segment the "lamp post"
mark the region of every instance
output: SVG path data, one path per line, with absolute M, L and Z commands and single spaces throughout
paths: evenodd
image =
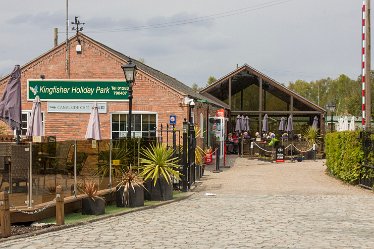
M 189 103 L 189 120 L 190 124 L 193 124 L 193 118 L 192 113 L 193 115 L 192 111 L 195 105 L 195 103 L 193 99 L 191 99 Z
M 189 138 L 188 145 L 188 188 L 191 188 L 191 184 L 195 182 L 195 177 L 194 179 L 195 171 L 195 150 L 194 146 L 195 142 L 194 140 L 195 138 L 195 134 L 193 118 L 193 109 L 195 105 L 194 99 L 190 99 L 189 102 L 189 130 L 188 134 Z
M 326 109 L 329 111 L 330 111 L 331 118 L 330 131 L 333 132 L 333 114 L 335 111 L 336 107 L 335 103 L 330 103 L 326 105 Z
M 135 81 L 135 77 L 137 68 L 136 66 L 132 61 L 130 57 L 129 60 L 127 64 L 121 66 L 125 76 L 125 80 L 128 82 L 129 86 L 129 92 L 128 96 L 129 102 L 129 106 L 128 125 L 128 130 L 127 137 L 130 138 L 131 138 L 131 133 L 132 113 L 132 104 L 133 94 L 132 96 L 133 91 L 132 88 Z

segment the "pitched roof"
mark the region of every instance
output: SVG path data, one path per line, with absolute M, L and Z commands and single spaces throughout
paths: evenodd
M 307 99 L 295 92 L 286 87 L 268 76 L 264 74 L 252 67 L 247 64 L 244 64 L 244 65 L 240 67 L 219 79 L 210 85 L 201 90 L 200 93 L 204 95 L 210 92 L 208 91 L 212 89 L 221 83 L 238 74 L 243 71 L 247 70 L 251 72 L 253 74 L 266 80 L 267 82 L 275 87 L 281 91 L 293 96 L 295 98 L 301 102 L 311 107 L 312 108 L 321 112 L 326 112 L 326 110 Z
M 204 101 L 217 106 L 222 107 L 229 109 L 229 106 L 225 103 L 217 99 L 213 99 L 196 92 L 191 88 L 183 83 L 172 77 L 143 63 L 135 59 L 131 58 L 134 64 L 136 64 L 137 68 L 152 76 L 157 79 L 166 84 L 173 89 L 183 94 L 195 99 Z M 87 39 L 110 52 L 110 53 L 114 54 L 120 58 L 125 61 L 129 61 L 130 57 L 119 52 L 91 38 L 85 35 L 80 33 L 80 36 L 84 36 Z
M 139 61 L 132 58 L 131 59 L 136 65 L 138 69 L 160 81 L 167 85 L 171 88 L 183 95 L 189 96 L 191 98 L 205 102 L 215 105 L 219 107 L 223 107 L 229 110 L 229 106 L 225 103 L 217 99 L 213 99 L 202 95 L 196 92 L 191 88 L 183 83 L 174 78 Z M 79 33 L 79 37 L 86 39 L 100 47 L 101 47 L 110 53 L 118 57 L 124 61 L 129 61 L 130 57 L 119 52 L 93 39 L 82 33 Z M 21 70 L 25 68 L 51 52 L 64 46 L 65 46 L 65 42 L 64 42 L 41 55 L 29 62 L 21 66 Z M 73 40 L 77 39 L 77 35 L 69 38 L 69 42 Z M 0 79 L 0 82 L 8 78 L 10 74 Z

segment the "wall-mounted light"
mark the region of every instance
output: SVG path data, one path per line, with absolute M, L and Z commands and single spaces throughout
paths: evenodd
M 76 50 L 77 54 L 81 54 L 82 53 L 82 49 L 81 42 L 78 37 L 78 44 L 76 46 Z

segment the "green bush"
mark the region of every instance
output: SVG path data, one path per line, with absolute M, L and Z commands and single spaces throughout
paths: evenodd
M 346 182 L 353 184 L 357 184 L 358 182 L 361 169 L 361 163 L 362 163 L 364 154 L 361 142 L 359 138 L 359 131 L 347 131 L 341 132 L 330 133 L 326 135 L 325 140 L 326 164 L 329 172 L 333 175 L 341 179 Z

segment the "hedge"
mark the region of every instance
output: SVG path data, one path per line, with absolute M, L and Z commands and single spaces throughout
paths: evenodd
M 325 138 L 325 143 L 326 163 L 328 171 L 333 175 L 342 180 L 349 183 L 353 184 L 357 184 L 359 179 L 360 174 L 361 166 L 364 156 L 364 154 L 361 142 L 359 138 L 359 131 L 346 131 L 342 132 L 336 132 L 327 134 Z

